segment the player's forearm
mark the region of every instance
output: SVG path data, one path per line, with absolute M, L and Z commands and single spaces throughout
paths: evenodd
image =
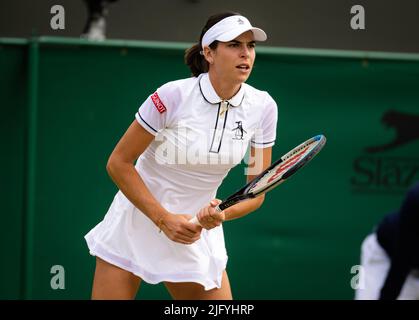
M 226 220 L 231 220 L 239 218 L 244 216 L 258 209 L 262 204 L 264 200 L 264 195 L 260 196 L 250 200 L 244 201 L 240 203 L 234 205 L 228 208 L 223 212 L 225 212 Z
M 168 213 L 153 196 L 132 164 L 119 161 L 109 161 L 107 168 L 108 173 L 114 182 L 118 187 L 130 201 L 150 219 L 157 225 L 159 220 L 166 214 Z

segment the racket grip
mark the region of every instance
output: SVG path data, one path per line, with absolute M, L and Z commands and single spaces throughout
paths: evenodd
M 200 222 L 198 220 L 197 216 L 195 216 L 190 220 L 188 221 L 194 224 L 199 225 L 201 226 Z M 216 212 L 220 212 L 223 211 L 219 208 L 218 204 L 216 208 L 215 206 L 215 210 Z
M 195 216 L 189 221 L 192 223 L 197 225 L 201 225 L 198 220 L 196 216 Z

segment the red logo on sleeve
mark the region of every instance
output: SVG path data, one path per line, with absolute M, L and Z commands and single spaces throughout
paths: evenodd
M 155 106 L 159 112 L 160 113 L 164 113 L 166 110 L 166 108 L 161 100 L 158 95 L 156 91 L 152 96 L 151 94 L 151 98 Z

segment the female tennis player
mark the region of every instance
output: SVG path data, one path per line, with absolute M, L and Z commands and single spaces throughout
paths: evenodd
M 227 259 L 222 222 L 241 217 L 259 208 L 264 200 L 263 196 L 237 204 L 220 213 L 214 209 L 220 201 L 216 199 L 217 190 L 230 169 L 241 162 L 250 146 L 250 159 L 248 166 L 253 172 L 248 171 L 247 176 L 248 181 L 271 164 L 271 149 L 276 139 L 277 105 L 267 92 L 258 90 L 245 83 L 251 73 L 255 59 L 255 41 L 266 41 L 266 35 L 264 31 L 251 25 L 248 19 L 239 14 L 230 12 L 211 16 L 202 31 L 199 42 L 186 51 L 185 60 L 192 72 L 192 77 L 166 83 L 149 96 L 136 113 L 135 118 L 112 152 L 107 165 L 107 171 L 119 189 L 104 219 L 85 236 L 91 254 L 97 258 L 92 293 L 92 299 L 135 299 L 142 280 L 152 284 L 163 282 L 174 299 L 232 299 L 232 293 L 226 271 Z M 188 221 L 196 215 L 201 226 Z

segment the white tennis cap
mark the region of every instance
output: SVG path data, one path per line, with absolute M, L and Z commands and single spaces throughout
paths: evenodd
M 203 37 L 201 42 L 202 48 L 209 45 L 216 40 L 224 42 L 230 41 L 234 39 L 243 33 L 247 31 L 252 31 L 254 35 L 254 39 L 257 41 L 265 41 L 267 37 L 266 33 L 262 29 L 258 28 L 252 26 L 247 18 L 239 15 L 233 15 L 235 16 L 230 16 L 220 21 L 207 30 Z

